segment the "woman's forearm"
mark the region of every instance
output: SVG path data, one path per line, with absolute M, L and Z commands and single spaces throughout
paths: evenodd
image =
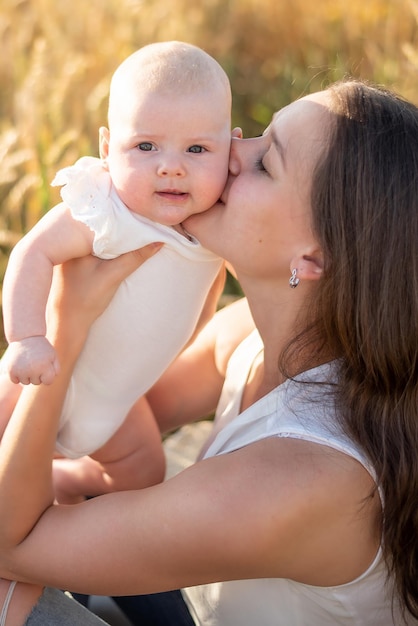
M 12 547 L 22 541 L 31 530 L 42 513 L 53 501 L 51 466 L 54 450 L 59 417 L 74 363 L 83 344 L 82 333 L 70 330 L 71 325 L 66 325 L 65 333 L 63 328 L 55 336 L 55 345 L 63 357 L 61 371 L 52 385 L 28 386 L 24 388 L 2 439 L 0 450 L 0 517 L 2 521 L 0 528 L 0 550 Z M 21 489 L 27 485 L 31 486 L 23 491 Z
M 104 310 L 112 298 L 121 281 L 157 251 L 162 244 L 150 244 L 140 250 L 125 254 L 111 261 L 105 261 L 92 257 L 85 257 L 56 268 L 47 314 L 48 338 L 56 349 L 61 365 L 61 370 L 51 385 L 28 386 L 23 390 L 3 437 L 0 448 L 0 553 L 5 564 L 13 555 L 13 549 L 31 533 L 41 515 L 53 503 L 52 463 L 60 414 L 74 365 L 83 346 L 91 324 Z
M 8 548 L 12 549 L 28 535 L 45 509 L 53 503 L 52 460 L 54 455 L 57 430 L 63 403 L 74 365 L 83 346 L 94 316 L 83 312 L 81 302 L 77 302 L 74 291 L 84 266 L 80 263 L 74 262 L 64 269 L 60 267 L 56 269 L 48 309 L 48 338 L 56 349 L 61 365 L 60 371 L 51 385 L 30 385 L 24 387 L 1 441 L 0 452 L 0 515 L 2 522 L 0 529 L 0 549 L 5 555 Z M 80 289 L 79 299 L 84 299 L 83 288 Z M 72 289 L 64 288 L 67 281 Z

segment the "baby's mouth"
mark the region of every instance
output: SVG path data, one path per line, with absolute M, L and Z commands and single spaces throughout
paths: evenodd
M 158 191 L 157 190 L 157 195 L 159 195 L 163 197 L 183 197 L 188 195 L 188 193 L 187 192 L 183 192 L 179 190 L 173 189 L 166 189 Z

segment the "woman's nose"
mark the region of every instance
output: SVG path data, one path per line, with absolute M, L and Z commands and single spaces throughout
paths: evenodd
M 239 138 L 232 138 L 230 152 L 229 168 L 230 174 L 236 176 L 244 171 L 253 168 L 256 162 L 262 147 L 262 142 L 265 141 L 264 137 L 258 137 L 254 138 L 247 138 L 243 139 Z
M 185 170 L 181 162 L 181 160 L 175 157 L 167 157 L 158 165 L 157 172 L 159 176 L 166 177 L 181 177 L 185 175 Z

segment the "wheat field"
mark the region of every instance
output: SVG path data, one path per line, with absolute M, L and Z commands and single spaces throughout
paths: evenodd
M 418 103 L 418 0 L 317 0 L 312 7 L 311 0 L 143 0 L 1 0 L 0 9 L 0 284 L 11 247 L 59 198 L 57 190 L 49 187 L 55 171 L 84 154 L 97 155 L 98 127 L 106 123 L 107 96 L 110 76 L 123 58 L 141 46 L 154 41 L 180 39 L 201 46 L 221 63 L 230 77 L 234 96 L 233 124 L 242 127 L 246 136 L 257 134 L 268 124 L 272 112 L 295 98 L 318 89 L 346 75 L 361 77 L 390 87 Z

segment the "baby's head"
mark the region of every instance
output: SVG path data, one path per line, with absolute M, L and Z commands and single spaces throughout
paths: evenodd
M 102 128 L 100 134 L 100 152 L 107 165 L 117 192 L 131 210 L 166 225 L 176 225 L 192 214 L 206 210 L 216 202 L 223 190 L 227 175 L 231 133 L 231 91 L 229 81 L 223 69 L 209 54 L 192 45 L 175 41 L 148 45 L 128 57 L 116 70 L 111 83 L 108 118 L 109 129 Z
M 203 50 L 193 45 L 176 41 L 171 41 L 151 44 L 139 49 L 122 62 L 113 75 L 110 89 L 108 119 L 111 126 L 114 115 L 119 118 L 121 104 L 127 100 L 149 93 L 164 94 L 171 98 L 178 96 L 194 96 L 200 93 L 214 93 L 218 100 L 218 116 L 225 116 L 229 119 L 231 106 L 231 91 L 228 77 L 217 61 Z

